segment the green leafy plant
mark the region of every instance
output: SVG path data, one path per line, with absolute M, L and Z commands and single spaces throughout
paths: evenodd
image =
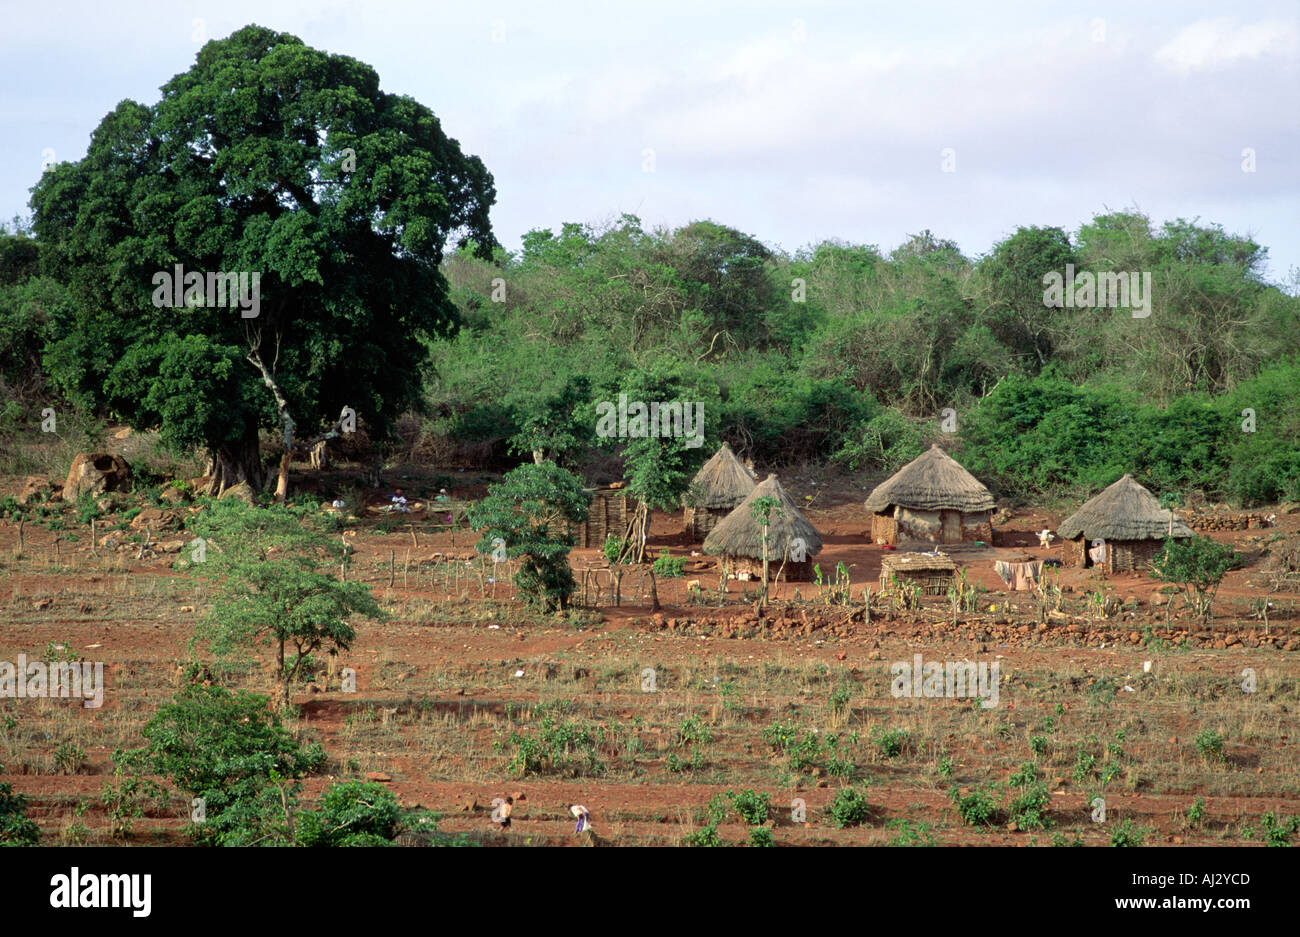
M 1294 816 L 1280 819 L 1271 812 L 1267 812 L 1262 816 L 1261 823 L 1265 836 L 1266 847 L 1289 847 L 1291 836 L 1300 830 L 1300 817 Z
M 895 729 L 881 731 L 877 730 L 874 740 L 882 755 L 888 758 L 893 758 L 902 753 L 909 741 L 909 733 L 905 730 Z
M 987 787 L 970 789 L 965 795 L 958 788 L 953 787 L 948 794 L 955 805 L 961 818 L 966 824 L 974 826 L 995 824 L 998 816 L 998 809 L 991 790 Z
M 888 845 L 892 847 L 934 847 L 936 843 L 929 824 L 922 822 L 913 823 L 903 818 L 898 818 L 886 824 L 887 828 L 896 831 L 896 835 L 889 840 Z
M 690 847 L 722 847 L 724 843 L 718 833 L 716 824 L 709 824 L 684 837 L 683 845 Z
M 11 784 L 7 782 L 0 782 L 0 846 L 35 846 L 40 842 L 41 834 L 38 825 L 26 816 L 29 801 L 24 795 L 14 793 Z M 0 766 L 1 773 L 4 766 Z
M 1206 729 L 1198 733 L 1194 741 L 1195 746 L 1202 756 L 1208 761 L 1223 763 L 1227 759 L 1224 750 L 1224 739 L 1218 731 Z
M 654 560 L 653 567 L 656 576 L 664 578 L 681 578 L 689 557 L 673 557 L 665 550 Z
M 830 823 L 837 828 L 843 828 L 860 825 L 868 821 L 871 812 L 866 793 L 851 787 L 839 789 L 836 794 L 829 808 Z
M 1134 826 L 1132 818 L 1125 818 L 1124 820 L 1116 824 L 1112 830 L 1109 844 L 1113 847 L 1138 847 L 1142 846 L 1148 831 L 1142 827 Z

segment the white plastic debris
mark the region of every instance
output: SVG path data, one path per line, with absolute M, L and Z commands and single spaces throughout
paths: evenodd
M 1152 668 L 1152 660 L 1147 660 L 1143 662 L 1143 673 L 1150 673 Z
M 520 669 L 515 672 L 514 676 L 517 678 L 522 678 L 525 674 L 524 670 Z

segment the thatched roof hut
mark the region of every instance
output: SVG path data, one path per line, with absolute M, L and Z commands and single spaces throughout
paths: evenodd
M 1156 498 L 1148 489 L 1136 482 L 1131 474 L 1126 475 L 1083 504 L 1078 510 L 1059 525 L 1057 532 L 1063 539 L 1074 539 L 1082 535 L 1088 539 L 1125 540 L 1163 539 L 1170 535 L 1172 519 L 1172 535 L 1176 537 L 1193 537 L 1193 531 L 1169 510 L 1161 508 Z
M 746 498 L 714 527 L 704 542 L 704 552 L 733 558 L 745 570 L 761 569 L 763 550 L 763 528 L 753 517 L 752 505 L 760 498 L 775 497 L 780 507 L 771 512 L 767 533 L 767 551 L 773 575 L 784 559 L 786 563 L 785 579 L 805 578 L 811 574 L 812 557 L 822 550 L 823 543 L 818 531 L 809 523 L 773 473 L 756 485 Z M 793 562 L 788 557 L 797 550 L 801 539 L 805 561 Z
M 916 510 L 955 510 L 969 512 L 992 510 L 996 505 L 990 491 L 963 467 L 936 444 L 901 469 L 873 490 L 866 501 L 866 509 L 874 513 L 880 512 L 893 505 L 899 505 Z
M 757 482 L 753 472 L 738 460 L 728 444 L 724 442 L 718 452 L 704 464 L 694 478 L 686 502 L 684 517 L 685 531 L 695 539 L 703 539 L 724 516 L 742 502 L 753 490 Z
M 991 517 L 995 504 L 992 493 L 962 466 L 937 445 L 932 445 L 930 449 L 906 465 L 872 491 L 864 505 L 873 514 L 872 540 L 879 543 L 896 544 L 900 538 L 955 543 L 965 540 L 992 542 Z
M 1060 524 L 1057 531 L 1066 549 L 1064 559 L 1078 565 L 1091 565 L 1087 547 L 1090 541 L 1105 540 L 1108 548 L 1104 565 L 1109 571 L 1137 569 L 1159 550 L 1166 537 L 1182 538 L 1195 536 L 1193 531 L 1171 511 L 1161 507 L 1154 495 L 1128 473 L 1086 502 L 1073 514 Z

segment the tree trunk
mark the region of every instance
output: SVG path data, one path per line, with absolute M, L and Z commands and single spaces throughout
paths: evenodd
M 278 646 L 278 661 L 281 681 L 282 683 L 282 696 L 283 708 L 287 709 L 289 705 L 290 691 L 290 678 L 285 669 L 285 642 L 281 640 Z
M 208 474 L 210 479 L 206 494 L 218 497 L 228 489 L 246 481 L 254 491 L 261 490 L 265 480 L 265 473 L 261 462 L 257 431 L 253 429 L 245 434 L 244 439 L 237 443 L 227 445 L 210 452 Z
M 275 496 L 277 503 L 283 504 L 287 498 L 288 482 L 288 477 L 291 453 L 291 449 L 285 449 L 281 457 L 275 492 Z
M 532 449 L 532 455 L 535 464 L 540 465 L 544 460 L 544 450 L 539 448 Z
M 313 469 L 318 470 L 328 469 L 331 463 L 331 458 L 328 446 L 328 440 L 320 440 L 311 448 L 310 457 L 310 462 Z

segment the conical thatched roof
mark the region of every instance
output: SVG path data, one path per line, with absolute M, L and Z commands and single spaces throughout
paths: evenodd
M 1086 502 L 1057 528 L 1057 534 L 1064 539 L 1074 539 L 1083 534 L 1087 539 L 1126 540 L 1163 539 L 1170 535 L 1170 511 L 1162 508 L 1153 494 L 1134 480 L 1131 474 L 1126 475 Z M 1192 537 L 1194 533 L 1186 524 L 1174 517 L 1172 531 L 1173 537 Z
M 694 478 L 692 484 L 696 499 L 691 506 L 712 509 L 732 509 L 753 491 L 757 478 L 736 457 L 728 444 L 724 442 L 719 450 L 701 468 Z
M 916 510 L 957 510 L 967 512 L 991 510 L 996 506 L 992 493 L 963 467 L 937 445 L 932 445 L 930 449 L 909 463 L 873 490 L 866 502 L 867 511 L 879 513 L 893 504 Z
M 746 498 L 713 528 L 702 545 L 706 553 L 762 558 L 762 526 L 753 518 L 752 505 L 758 498 L 773 497 L 778 498 L 780 514 L 774 509 L 771 515 L 768 528 L 768 557 L 780 561 L 795 538 L 803 538 L 805 555 L 812 556 L 819 552 L 823 544 L 819 533 L 805 518 L 773 474 L 757 484 Z

